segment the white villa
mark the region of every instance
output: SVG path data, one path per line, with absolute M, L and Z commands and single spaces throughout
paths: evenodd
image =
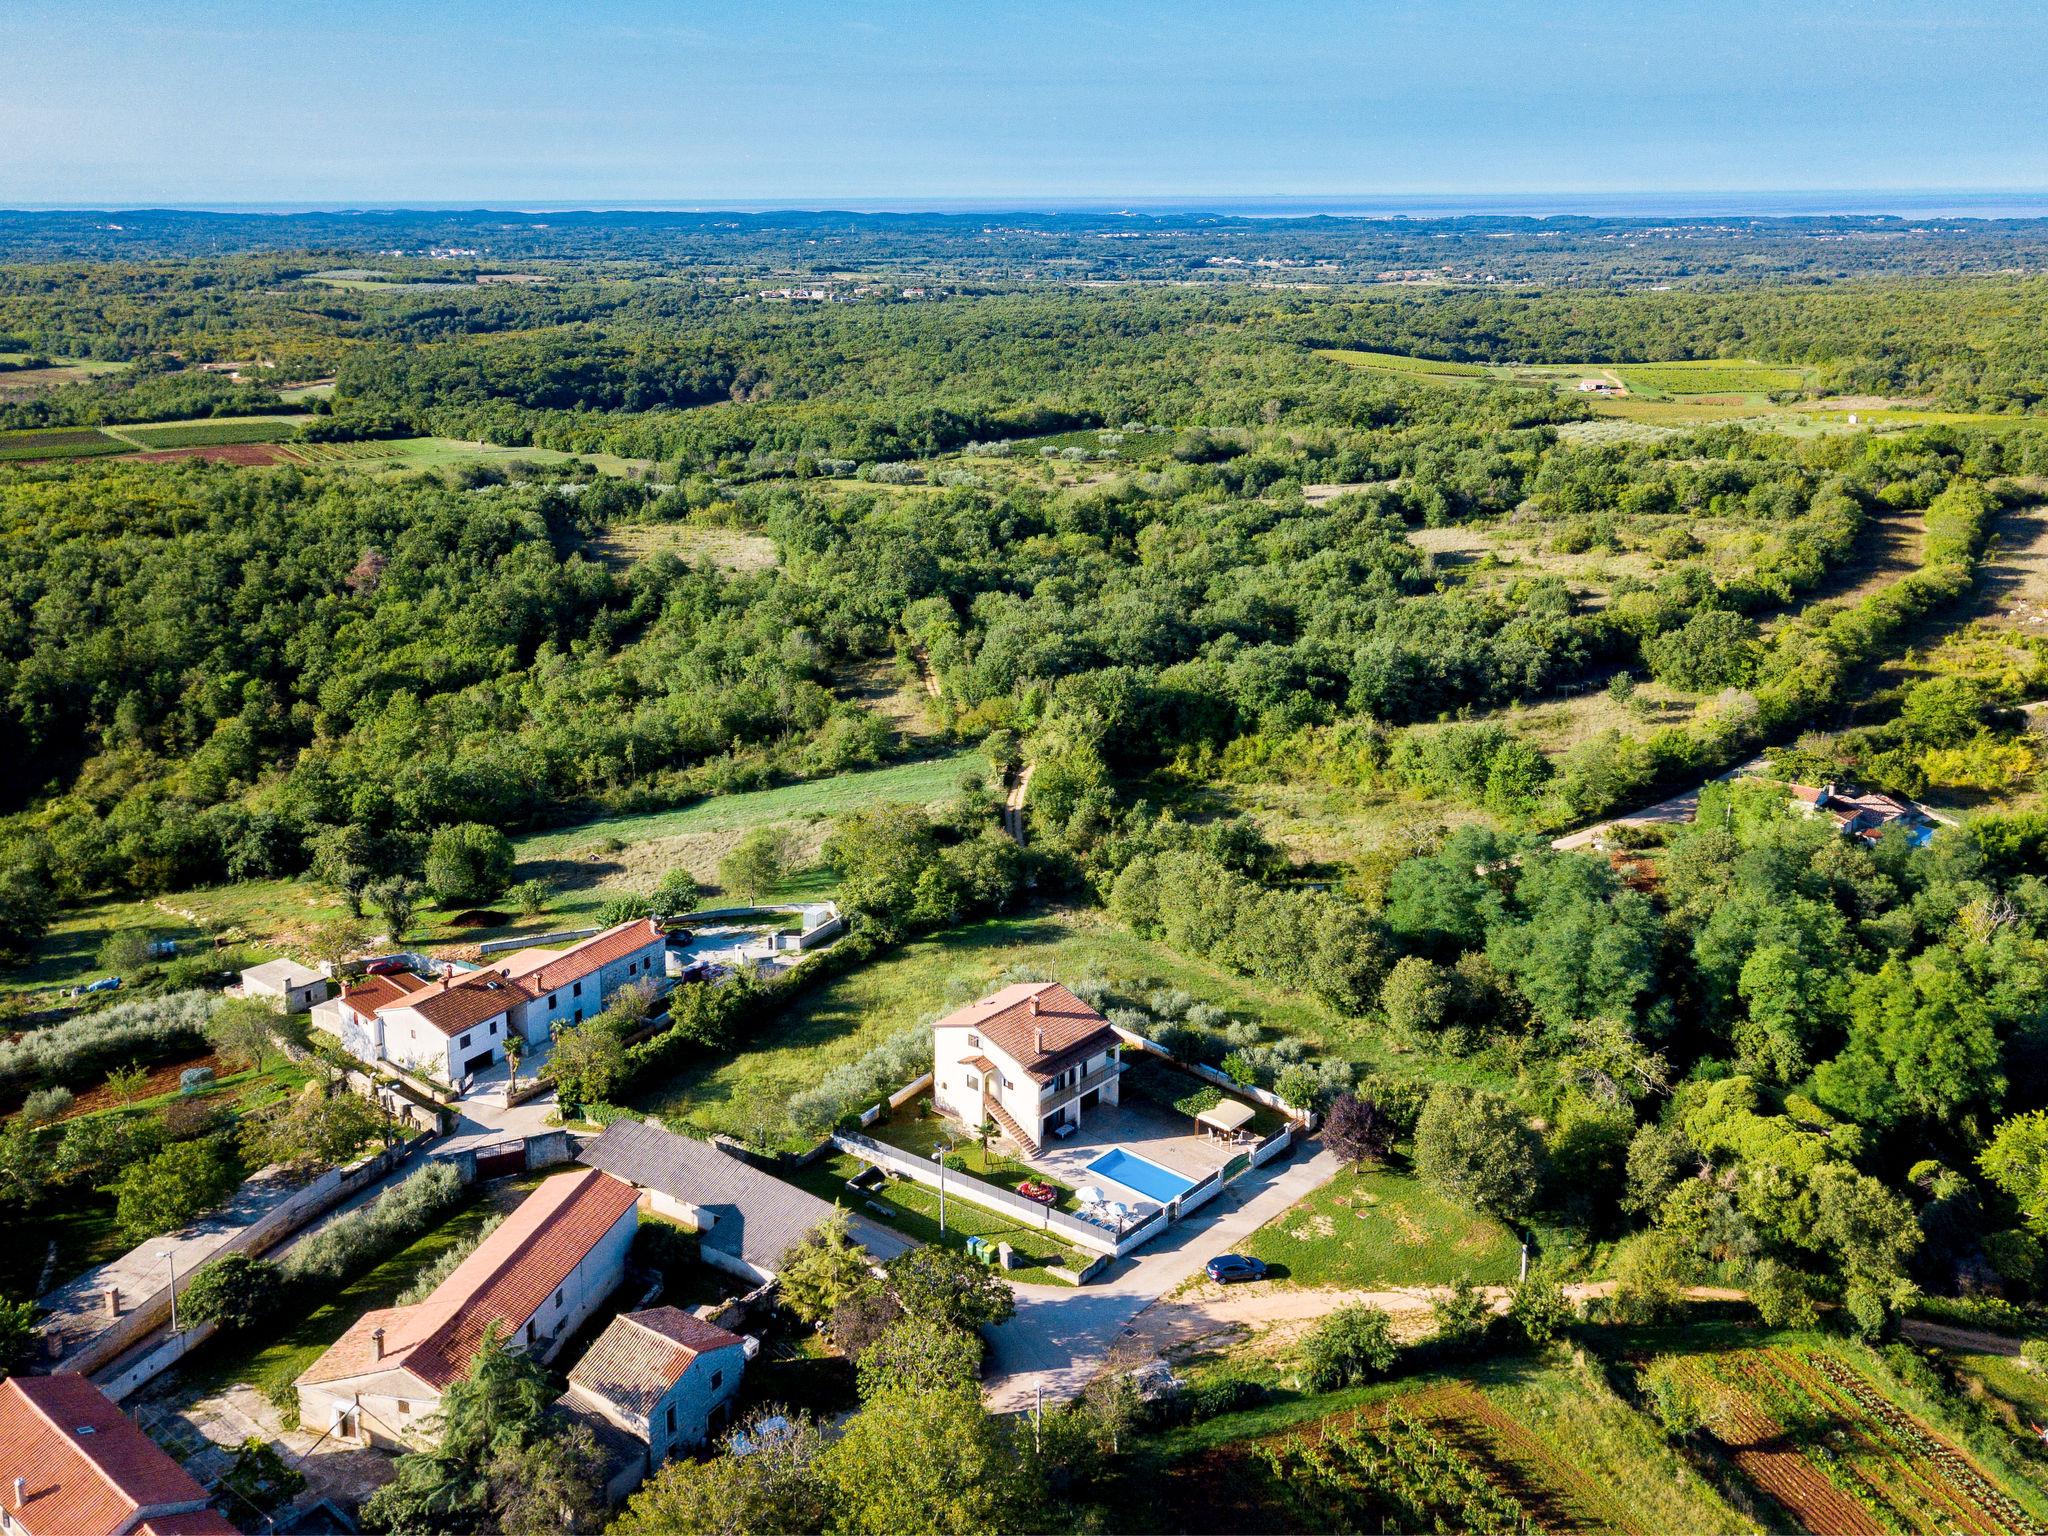
M 664 935 L 651 920 L 635 918 L 563 950 L 536 948 L 520 950 L 484 969 L 452 973 L 431 982 L 406 972 L 366 975 L 347 986 L 341 996 L 313 1007 L 313 1023 L 335 1035 L 352 1054 L 365 1061 L 388 1061 L 456 1083 L 505 1059 L 505 1040 L 515 1031 L 529 1047 L 546 1043 L 557 1025 L 573 1026 L 600 1012 L 622 986 L 642 984 L 659 993 L 667 990 Z
M 1059 983 L 1037 982 L 1012 985 L 938 1020 L 934 1025 L 934 1105 L 974 1127 L 989 1119 L 1029 1154 L 1035 1154 L 1063 1127 L 1078 1126 L 1091 1107 L 1118 1104 L 1122 1042 L 1106 1019 Z

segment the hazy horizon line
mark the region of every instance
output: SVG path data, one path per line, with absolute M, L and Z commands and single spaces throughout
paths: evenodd
M 1698 217 L 1728 216 L 2048 218 L 2048 187 L 1953 187 L 1949 188 L 1753 188 L 1607 191 L 1151 195 L 877 196 L 667 199 L 478 197 L 457 199 L 385 198 L 148 201 L 112 199 L 6 204 L 0 214 L 119 214 L 173 213 L 290 216 L 469 212 L 528 215 L 574 213 L 894 214 L 1201 213 L 1262 217 L 1335 217 L 1386 218 L 1499 214 L 1532 217 L 1571 215 Z

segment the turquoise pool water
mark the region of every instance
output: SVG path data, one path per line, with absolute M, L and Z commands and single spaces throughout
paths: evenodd
M 1156 1163 L 1115 1146 L 1086 1164 L 1088 1171 L 1144 1195 L 1163 1206 L 1194 1188 L 1196 1182 Z

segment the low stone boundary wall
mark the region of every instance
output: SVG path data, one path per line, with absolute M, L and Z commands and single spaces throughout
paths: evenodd
M 43 1327 L 44 1359 L 52 1371 L 88 1374 L 113 1362 L 169 1319 L 171 1295 L 167 1263 L 132 1264 L 133 1252 L 86 1273 L 43 1298 L 41 1304 L 51 1315 Z M 331 1169 L 282 1197 L 251 1211 L 248 1221 L 227 1225 L 217 1216 L 186 1231 L 192 1234 L 220 1222 L 210 1241 L 193 1242 L 177 1233 L 153 1239 L 135 1252 L 160 1250 L 169 1242 L 186 1241 L 175 1284 L 182 1295 L 195 1273 L 207 1263 L 231 1253 L 261 1253 L 384 1176 L 410 1156 L 418 1141 L 404 1143 L 342 1168 Z M 121 1290 L 121 1281 L 138 1273 L 163 1276 L 165 1281 L 137 1298 Z M 279 1169 L 264 1169 L 243 1184 L 244 1192 L 259 1181 L 280 1182 L 285 1177 Z M 106 1294 L 116 1289 L 124 1309 L 115 1317 L 106 1316 Z M 262 1202 L 263 1191 L 239 1198 Z
M 1078 1246 L 1097 1253 L 1112 1254 L 1120 1252 L 1118 1237 L 1109 1231 L 1000 1188 L 968 1174 L 948 1172 L 944 1183 L 947 1196 L 1019 1217 Z M 937 1165 L 853 1132 L 836 1132 L 831 1139 L 841 1150 L 935 1190 L 941 1182 Z
M 533 947 L 544 947 L 559 943 L 574 943 L 594 936 L 604 930 L 600 928 L 586 928 L 526 937 L 510 938 L 484 942 L 478 945 L 479 956 Z

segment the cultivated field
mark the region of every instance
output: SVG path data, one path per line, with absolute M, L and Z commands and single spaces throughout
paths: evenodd
M 2048 1536 L 2048 1500 L 2023 1482 L 2004 1487 L 1976 1460 L 1900 1406 L 1866 1375 L 1822 1346 L 1776 1345 L 1691 1357 L 1687 1368 L 1714 1406 L 1710 1428 L 1732 1462 L 1802 1529 L 1827 1536 L 1878 1536 L 1899 1531 L 1938 1536 L 1957 1531 L 1973 1536 Z
M 1160 1451 L 1171 1462 L 1155 1529 L 1195 1532 L 1284 1531 L 1460 1531 L 1512 1536 L 1535 1532 L 1731 1536 L 1746 1525 L 1701 1478 L 1677 1459 L 1650 1427 L 1579 1361 L 1555 1357 L 1484 1368 L 1467 1379 L 1453 1376 L 1313 1398 L 1213 1421 L 1177 1438 L 1198 1449 L 1176 1458 L 1173 1438 Z
M 87 457 L 129 452 L 132 446 L 92 428 L 50 428 L 0 433 L 0 461 L 31 460 Z

